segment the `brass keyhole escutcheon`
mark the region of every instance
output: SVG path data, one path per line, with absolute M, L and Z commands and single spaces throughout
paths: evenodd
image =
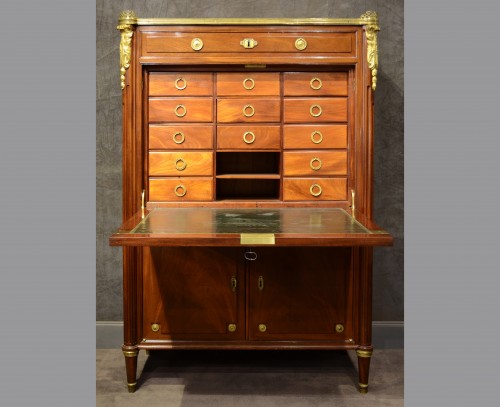
M 322 113 L 322 109 L 320 105 L 312 105 L 310 108 L 310 112 L 311 116 L 315 117 L 319 117 Z
M 304 50 L 307 46 L 307 41 L 303 38 L 298 38 L 295 42 L 295 46 L 297 50 Z
M 243 141 L 247 144 L 251 144 L 255 141 L 255 137 L 256 138 L 254 133 L 250 131 L 248 131 L 243 134 Z
M 310 84 L 310 85 L 313 90 L 317 90 L 321 89 L 322 85 L 322 82 L 320 78 L 315 77 L 311 79 Z
M 311 159 L 310 164 L 310 168 L 315 171 L 318 171 L 322 166 L 322 162 L 319 157 L 315 157 Z
M 182 158 L 178 158 L 175 162 L 175 166 L 176 170 L 181 171 L 183 171 L 187 166 L 187 165 L 186 161 Z
M 322 193 L 322 189 L 320 185 L 318 184 L 312 184 L 310 188 L 310 194 L 315 197 L 317 197 L 321 195 Z
M 186 195 L 187 191 L 186 187 L 184 185 L 180 184 L 174 188 L 174 192 L 177 197 L 182 197 Z
M 175 115 L 178 117 L 184 117 L 187 113 L 187 108 L 183 105 L 177 105 L 174 110 Z
M 235 332 L 237 327 L 236 324 L 230 323 L 232 324 L 228 324 L 228 331 L 231 332 Z
M 235 276 L 232 276 L 231 279 L 231 289 L 234 293 L 236 291 L 237 285 L 237 280 Z
M 258 288 L 261 292 L 263 290 L 264 286 L 264 281 L 263 276 L 259 276 L 258 281 Z
M 247 90 L 251 90 L 253 89 L 255 85 L 255 81 L 251 78 L 245 78 L 243 81 L 243 87 Z
M 240 45 L 244 47 L 246 49 L 251 49 L 258 45 L 258 43 L 255 39 L 251 38 L 246 38 L 240 41 Z
M 246 117 L 251 117 L 255 114 L 255 110 L 253 106 L 251 105 L 245 105 L 243 108 L 243 115 Z
M 174 143 L 178 144 L 182 144 L 185 140 L 185 136 L 183 132 L 178 132 L 174 133 L 172 138 L 173 138 Z
M 344 326 L 341 324 L 336 324 L 335 329 L 337 333 L 342 333 L 344 330 Z
M 160 328 L 160 325 L 155 323 L 151 325 L 151 328 L 153 332 L 158 332 Z
M 259 324 L 258 327 L 259 331 L 263 333 L 266 332 L 267 328 L 265 324 Z
M 181 90 L 185 89 L 187 86 L 187 81 L 183 78 L 177 78 L 175 81 L 175 85 L 176 89 Z M 183 84 L 180 84 L 181 83 Z
M 193 50 L 198 51 L 202 49 L 204 44 L 203 45 L 203 41 L 199 38 L 194 38 L 191 42 L 191 46 Z
M 323 138 L 323 136 L 321 132 L 319 131 L 315 131 L 311 133 L 311 141 L 316 144 L 318 144 L 322 142 Z

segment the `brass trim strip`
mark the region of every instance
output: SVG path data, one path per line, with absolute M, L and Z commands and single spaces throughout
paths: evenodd
M 359 387 L 362 388 L 368 388 L 368 384 L 358 383 Z
M 137 356 L 139 351 L 137 350 L 124 350 L 126 351 L 122 351 L 124 356 L 127 357 L 135 357 Z
M 144 26 L 151 25 L 293 25 L 357 25 L 361 26 L 369 24 L 365 18 L 137 18 L 135 24 Z
M 270 245 L 275 245 L 275 235 L 271 233 L 241 233 L 240 236 L 240 245 L 251 245 L 255 244 Z
M 358 357 L 366 358 L 370 358 L 372 355 L 373 351 L 369 350 L 356 350 L 356 353 Z

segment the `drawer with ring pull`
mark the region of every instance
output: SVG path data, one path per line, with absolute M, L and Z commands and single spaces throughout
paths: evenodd
M 283 183 L 283 201 L 316 200 L 347 200 L 347 178 L 284 178 Z
M 219 99 L 217 101 L 217 121 L 221 123 L 250 122 L 280 122 L 280 98 L 276 97 L 270 97 L 268 98 L 241 98 Z
M 259 125 L 238 125 L 236 126 L 228 125 L 217 126 L 217 149 L 221 150 L 228 149 L 241 149 L 245 150 L 250 149 L 254 149 L 280 150 L 280 126 L 278 125 L 271 126 Z
M 152 72 L 149 76 L 149 96 L 211 96 L 213 93 L 213 73 L 195 73 L 157 72 Z
M 279 73 L 264 73 L 246 72 L 244 73 L 221 73 L 217 74 L 217 96 L 280 96 L 280 77 Z
M 283 154 L 283 172 L 284 176 L 305 176 L 310 175 L 314 176 L 321 175 L 347 175 L 347 151 L 313 151 L 309 150 L 307 151 L 285 151 Z
M 206 201 L 212 200 L 213 196 L 213 179 L 209 177 L 203 178 L 205 177 L 189 177 L 185 178 L 149 178 L 149 200 L 152 201 Z
M 166 125 L 156 124 L 149 126 L 149 149 L 165 149 L 169 150 L 176 149 L 211 149 L 213 145 L 213 125 L 207 125 L 194 124 Z
M 322 97 L 320 98 L 284 98 L 284 122 L 287 123 L 325 122 L 347 122 L 347 98 L 343 97 Z
M 347 96 L 347 72 L 333 72 L 305 73 L 292 72 L 284 74 L 284 96 Z
M 211 176 L 213 173 L 213 152 L 209 151 L 198 152 L 196 151 L 188 151 L 166 152 L 150 151 L 148 156 L 149 160 L 149 176 L 191 176 L 202 175 Z
M 155 97 L 149 99 L 149 123 L 168 122 L 212 122 L 213 118 L 213 99 L 208 97 L 204 98 L 193 98 L 189 97 L 183 98 L 165 98 Z
M 343 124 L 337 124 L 317 125 L 305 124 L 303 125 L 285 125 L 283 129 L 283 145 L 285 149 L 343 149 L 347 148 L 347 125 Z

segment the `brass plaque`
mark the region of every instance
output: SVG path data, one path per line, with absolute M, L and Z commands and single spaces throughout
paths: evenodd
M 275 245 L 275 235 L 271 233 L 241 233 L 240 236 L 240 243 L 243 245 L 251 245 L 255 244 L 264 245 Z

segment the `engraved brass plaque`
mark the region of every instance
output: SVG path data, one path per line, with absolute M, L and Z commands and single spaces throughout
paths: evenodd
M 275 245 L 275 235 L 271 233 L 241 233 L 240 236 L 240 243 L 243 245 L 251 245 L 255 244 L 264 245 Z

